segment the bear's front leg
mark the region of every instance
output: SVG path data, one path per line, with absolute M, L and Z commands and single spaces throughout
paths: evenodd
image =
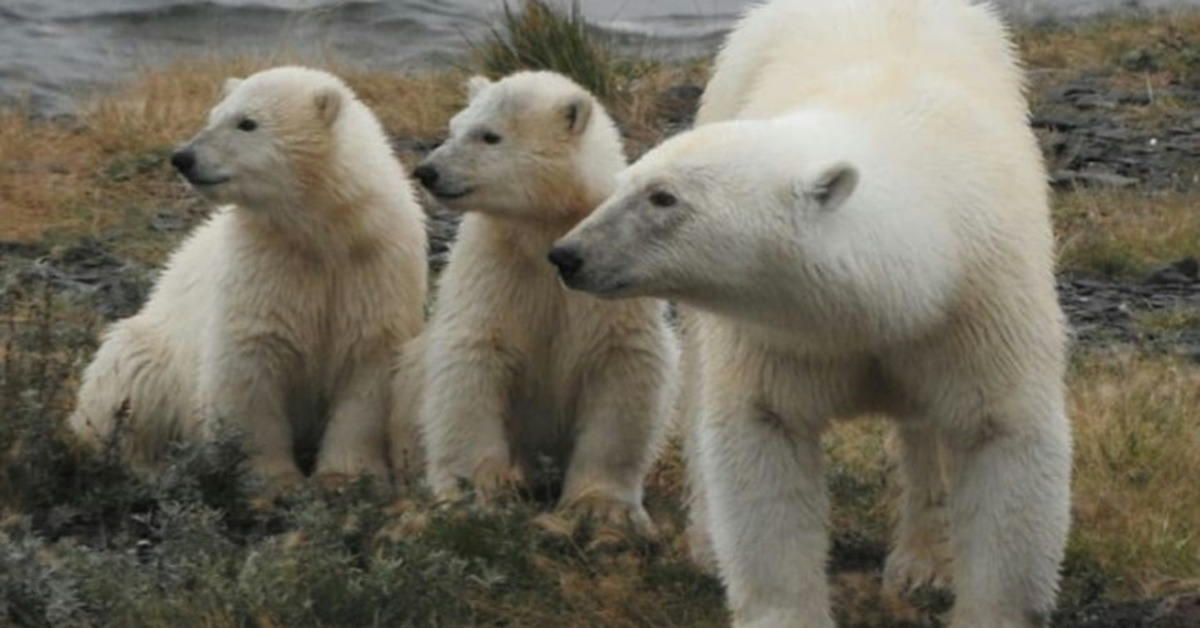
M 630 525 L 641 534 L 653 534 L 653 525 L 642 504 L 643 482 L 661 447 L 670 413 L 671 378 L 675 365 L 675 352 L 664 333 L 644 338 L 645 344 L 612 348 L 594 361 L 594 367 L 584 372 L 580 383 L 581 397 L 576 427 L 577 437 L 567 469 L 560 505 L 563 509 L 597 517 L 612 523 Z
M 679 389 L 675 407 L 676 414 L 674 422 L 681 435 L 683 459 L 686 471 L 687 519 L 686 537 L 690 556 L 693 562 L 705 572 L 715 574 L 717 570 L 716 560 L 708 528 L 708 502 L 705 491 L 699 454 L 700 388 L 700 358 L 698 342 L 702 330 L 697 328 L 694 315 L 684 305 L 678 308 L 682 352 L 680 356 Z
M 820 431 L 816 424 L 781 415 L 763 402 L 763 395 L 755 391 L 715 390 L 706 378 L 700 429 L 700 459 L 708 500 L 710 533 L 736 628 L 833 628 L 825 568 L 829 503 L 823 476 Z
M 391 405 L 388 422 L 388 435 L 389 459 L 394 485 L 397 492 L 403 493 L 416 486 L 424 472 L 425 460 L 421 438 L 419 420 L 425 376 L 424 366 L 427 336 L 419 335 L 405 344 L 399 354 L 393 358 L 393 369 L 391 375 Z
M 690 368 L 685 363 L 683 370 L 684 380 L 678 420 L 683 438 L 683 457 L 687 476 L 687 523 L 686 534 L 690 559 L 706 573 L 715 574 L 718 568 L 709 530 L 709 506 L 700 455 L 700 416 L 698 384 L 686 378 L 694 376 L 698 369 Z
M 957 430 L 947 441 L 947 455 L 955 459 L 952 467 L 957 475 L 951 482 L 950 515 L 955 601 L 950 625 L 954 628 L 1043 628 L 1049 625 L 1069 529 L 1071 450 L 1068 422 L 1061 408 L 1040 408 L 1037 400 L 1025 398 L 1010 389 L 1009 396 L 991 416 L 982 416 L 972 429 Z M 1048 411 L 1043 416 L 1009 410 L 1020 405 Z
M 460 481 L 470 482 L 480 500 L 487 501 L 521 480 L 519 470 L 513 465 L 504 420 L 519 362 L 516 354 L 489 338 L 449 338 L 432 336 L 425 359 L 425 387 L 420 415 L 420 424 L 427 457 L 427 479 L 436 496 L 441 499 L 456 499 L 461 496 Z
M 369 476 L 381 489 L 389 485 L 386 455 L 386 425 L 390 397 L 391 373 L 389 358 L 382 350 L 365 357 L 350 367 L 350 373 L 334 393 L 330 414 L 322 439 L 314 476 L 321 483 L 336 484 L 358 476 Z
M 231 427 L 241 432 L 249 457 L 249 466 L 252 473 L 265 480 L 270 490 L 283 490 L 299 484 L 305 479 L 293 456 L 293 434 L 286 410 L 287 368 L 290 362 L 287 352 L 274 350 L 279 343 L 244 341 L 220 344 L 206 362 L 201 377 L 202 399 L 208 414 L 205 420 L 205 430 L 211 438 L 216 430 Z

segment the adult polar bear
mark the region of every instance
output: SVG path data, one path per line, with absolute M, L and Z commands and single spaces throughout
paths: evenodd
M 669 140 L 622 173 L 617 191 L 600 209 L 557 243 L 553 255 L 568 286 L 609 297 L 656 296 L 676 299 L 687 308 L 688 353 L 699 376 L 700 460 L 714 548 L 737 626 L 832 626 L 825 573 L 828 505 L 818 438 L 830 419 L 883 411 L 897 420 L 904 490 L 897 543 L 889 559 L 889 579 L 924 578 L 938 573 L 938 492 L 946 475 L 956 628 L 1023 628 L 1048 624 L 1069 526 L 1070 432 L 1064 402 L 1064 329 L 1052 281 L 1053 245 L 1043 164 L 1028 124 L 1020 71 L 1003 27 L 990 8 L 960 0 L 777 0 L 751 11 L 729 38 L 704 98 L 697 129 Z
M 213 201 L 226 203 L 174 253 L 147 304 L 136 315 L 113 324 L 85 373 L 70 426 L 88 439 L 103 439 L 115 428 L 122 413 L 128 413 L 126 446 L 134 461 L 154 463 L 171 438 L 205 438 L 222 419 L 244 431 L 252 450 L 251 469 L 279 487 L 302 479 L 292 446 L 320 442 L 314 471 L 325 479 L 362 474 L 387 478 L 386 425 L 392 386 L 390 371 L 402 343 L 422 329 L 426 285 L 425 239 L 422 211 L 377 119 L 339 79 L 322 71 L 283 66 L 227 82 L 223 99 L 210 113 L 208 126 L 172 156 L 172 163 L 194 188 Z

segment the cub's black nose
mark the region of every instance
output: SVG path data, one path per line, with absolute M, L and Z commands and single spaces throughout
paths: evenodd
M 564 246 L 557 246 L 552 248 L 548 255 L 549 261 L 557 267 L 560 275 L 563 280 L 570 280 L 579 272 L 583 265 L 583 260 L 576 249 Z
M 437 183 L 439 176 L 437 169 L 431 165 L 427 164 L 421 164 L 413 170 L 413 174 L 425 188 L 431 188 Z
M 188 174 L 194 168 L 196 161 L 195 155 L 191 150 L 183 149 L 175 152 L 171 155 L 170 162 L 174 168 L 182 174 Z

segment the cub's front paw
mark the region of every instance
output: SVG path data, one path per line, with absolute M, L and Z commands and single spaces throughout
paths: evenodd
M 883 579 L 883 589 L 886 594 L 894 596 L 902 596 L 923 587 L 949 588 L 951 581 L 951 562 L 949 552 L 944 540 L 938 540 L 925 544 L 900 544 L 890 552 L 885 564 Z
M 262 492 L 265 496 L 276 496 L 285 494 L 296 490 L 304 483 L 305 477 L 294 464 L 282 463 L 260 462 L 255 461 L 250 467 L 252 477 L 261 482 Z
M 512 497 L 518 494 L 520 487 L 525 483 L 524 474 L 520 468 L 511 464 L 507 458 L 490 456 L 483 459 L 475 466 L 471 481 L 477 500 L 481 505 L 489 505 L 501 499 Z
M 544 515 L 538 518 L 537 524 L 548 531 L 566 536 L 572 535 L 584 523 L 595 525 L 594 534 L 588 549 L 609 549 L 622 546 L 635 537 L 657 539 L 657 529 L 645 509 L 639 504 L 606 496 L 588 495 L 565 502 L 556 513 Z

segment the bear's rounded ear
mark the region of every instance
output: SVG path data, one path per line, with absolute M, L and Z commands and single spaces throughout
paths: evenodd
M 587 127 L 592 113 L 593 105 L 591 97 L 587 95 L 581 94 L 572 97 L 560 106 L 560 110 L 567 122 L 569 131 L 574 135 L 582 133 Z
M 343 97 L 341 92 L 334 88 L 327 87 L 320 90 L 314 95 L 314 104 L 316 108 L 318 117 L 326 126 L 332 125 L 339 115 L 342 104 Z
M 227 97 L 233 91 L 243 82 L 243 78 L 229 77 L 224 82 L 220 93 L 220 97 L 223 98 Z
M 846 162 L 837 162 L 818 170 L 817 176 L 803 180 L 797 185 L 796 194 L 814 203 L 822 210 L 832 211 L 838 208 L 849 198 L 856 188 L 859 180 L 859 173 L 855 167 Z
M 474 100 L 481 92 L 492 84 L 490 80 L 484 76 L 480 75 L 476 75 L 469 78 L 466 83 L 466 88 L 468 101 Z

